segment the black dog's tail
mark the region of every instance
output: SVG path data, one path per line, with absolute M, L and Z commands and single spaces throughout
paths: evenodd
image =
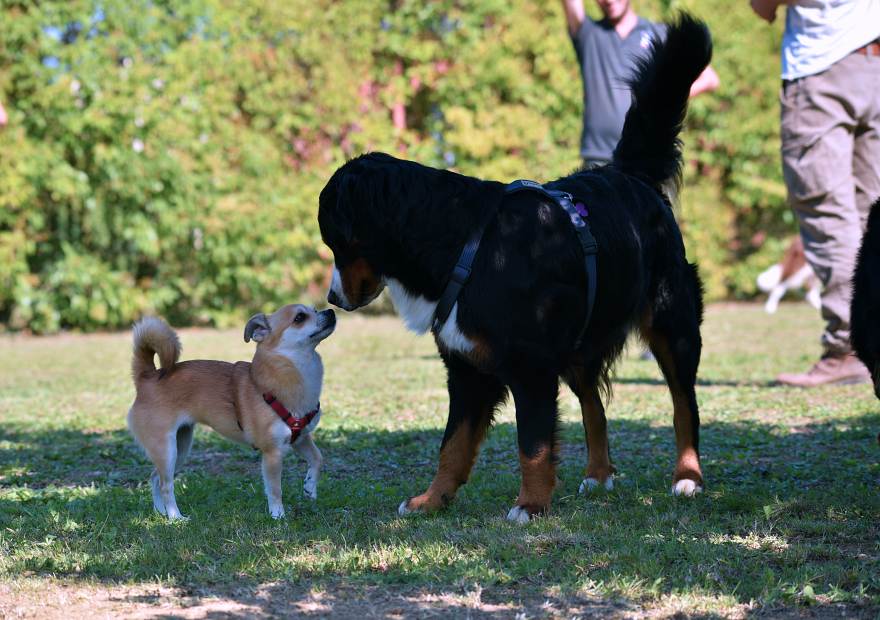
M 677 184 L 681 174 L 681 144 L 679 138 L 687 107 L 690 87 L 710 62 L 712 51 L 711 37 L 706 24 L 683 12 L 675 22 L 669 24 L 665 41 L 655 41 L 648 56 L 639 62 L 630 83 L 633 96 L 632 104 L 626 116 L 621 138 L 613 154 L 613 165 L 625 172 L 642 178 L 657 188 L 670 180 Z

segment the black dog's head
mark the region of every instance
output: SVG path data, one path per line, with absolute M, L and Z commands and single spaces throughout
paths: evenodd
M 348 311 L 367 305 L 379 295 L 384 287 L 381 256 L 384 239 L 380 214 L 384 191 L 384 168 L 398 161 L 394 158 L 382 153 L 371 153 L 349 161 L 336 171 L 320 194 L 318 219 L 323 241 L 333 251 L 335 267 L 328 297 L 330 303 Z

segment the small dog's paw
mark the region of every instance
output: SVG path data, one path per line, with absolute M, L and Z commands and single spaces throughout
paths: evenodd
M 674 496 L 682 496 L 691 497 L 703 491 L 702 486 L 695 481 L 690 479 L 681 479 L 673 484 L 671 491 Z
M 409 508 L 409 500 L 405 500 L 398 506 L 398 516 L 405 516 L 416 511 Z
M 169 512 L 167 515 L 168 520 L 172 522 L 186 522 L 190 520 L 190 518 L 178 512 Z
M 312 477 L 307 475 L 304 481 L 303 488 L 305 495 L 312 500 L 316 500 L 318 496 L 317 491 L 317 481 Z
M 507 514 L 507 520 L 518 524 L 525 524 L 530 521 L 531 517 L 528 511 L 524 508 L 520 506 L 513 506 Z
M 282 505 L 278 505 L 276 506 L 270 506 L 269 510 L 270 516 L 274 519 L 280 519 L 284 517 L 284 510 Z
M 602 487 L 607 491 L 610 491 L 614 489 L 613 477 L 609 476 L 602 485 L 596 478 L 589 477 L 584 478 L 579 487 L 578 492 L 580 494 L 588 494 Z

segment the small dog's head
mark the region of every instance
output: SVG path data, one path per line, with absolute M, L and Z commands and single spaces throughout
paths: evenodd
M 312 307 L 296 304 L 292 304 L 283 307 L 270 315 L 259 313 L 250 318 L 245 327 L 244 334 L 245 343 L 254 340 L 259 348 L 275 349 L 282 353 L 300 350 L 312 350 L 324 339 L 334 331 L 336 324 L 335 312 L 330 309 L 319 312 Z

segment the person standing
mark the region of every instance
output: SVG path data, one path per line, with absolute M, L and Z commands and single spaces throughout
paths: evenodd
M 781 374 L 776 378 L 781 384 L 804 387 L 832 384 L 868 382 L 870 374 L 853 353 L 850 341 L 851 280 L 858 248 L 872 201 L 880 195 L 880 0 L 750 0 L 753 11 L 764 20 L 773 23 L 779 5 L 786 5 L 786 22 L 782 45 L 781 144 L 783 171 L 791 205 L 798 219 L 807 259 L 822 283 L 821 313 L 826 325 L 821 338 L 822 356 L 807 372 Z
M 580 149 L 585 168 L 606 164 L 611 161 L 613 151 L 620 137 L 626 115 L 631 103 L 631 96 L 627 81 L 632 75 L 638 60 L 646 55 L 653 41 L 665 37 L 665 27 L 638 16 L 629 0 L 596 0 L 603 17 L 596 21 L 585 17 L 584 0 L 562 0 L 568 28 L 580 67 L 583 87 L 583 126 Z M 720 80 L 712 67 L 707 67 L 691 87 L 690 96 L 717 89 Z

